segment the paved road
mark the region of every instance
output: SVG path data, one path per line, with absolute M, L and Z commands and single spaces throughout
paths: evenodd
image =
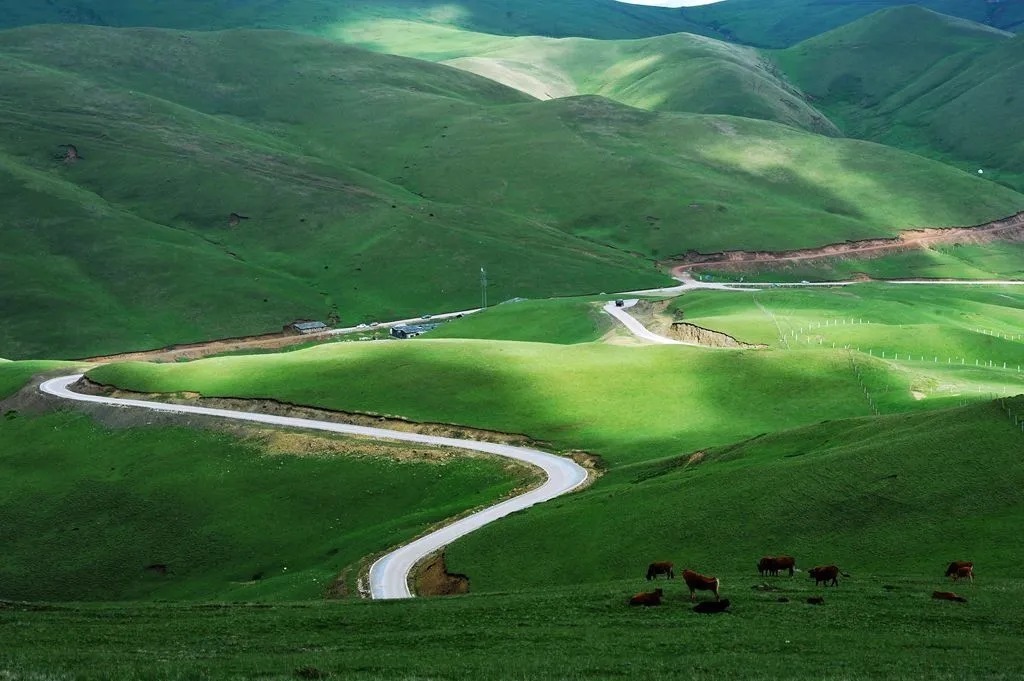
M 614 301 L 606 304 L 603 308 L 604 311 L 614 317 L 626 327 L 634 336 L 654 343 L 663 344 L 686 344 L 680 341 L 656 334 L 650 331 L 631 315 L 625 311 L 628 307 L 632 307 L 639 301 L 636 299 L 623 300 L 623 306 L 617 306 Z
M 542 468 L 548 480 L 540 487 L 475 513 L 418 539 L 383 556 L 371 566 L 369 576 L 371 597 L 375 599 L 409 598 L 413 596 L 408 586 L 410 572 L 416 563 L 460 537 L 511 513 L 567 493 L 579 487 L 587 480 L 588 472 L 571 460 L 529 448 L 435 436 L 370 427 L 256 413 L 89 395 L 72 392 L 68 387 L 79 380 L 83 374 L 75 374 L 46 381 L 39 386 L 42 392 L 65 399 L 123 407 L 132 407 L 177 414 L 195 414 L 295 428 L 311 429 L 390 440 L 397 440 L 478 451 L 516 460 Z

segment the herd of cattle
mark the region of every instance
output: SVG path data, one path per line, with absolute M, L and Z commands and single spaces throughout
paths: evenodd
M 703 575 L 688 568 L 682 572 L 682 577 L 690 592 L 690 601 L 696 600 L 696 591 L 710 591 L 716 600 L 698 603 L 693 609 L 697 612 L 705 613 L 724 612 L 730 607 L 730 600 L 721 598 L 719 591 L 721 581 L 716 577 Z M 791 578 L 798 570 L 793 556 L 763 556 L 756 565 L 761 576 L 776 576 L 787 570 Z M 815 580 L 815 585 L 838 586 L 838 576 L 851 577 L 835 565 L 824 565 L 807 570 L 809 577 Z M 945 576 L 951 578 L 954 583 L 962 579 L 973 581 L 973 561 L 952 561 L 946 569 Z M 651 592 L 637 593 L 629 599 L 629 606 L 656 606 L 661 604 L 664 592 L 659 588 Z M 645 578 L 650 581 L 663 574 L 666 579 L 675 579 L 674 563 L 666 561 L 649 563 Z M 934 599 L 965 602 L 967 600 L 951 592 L 934 591 L 932 595 Z M 822 597 L 810 597 L 807 602 L 813 604 L 824 604 Z

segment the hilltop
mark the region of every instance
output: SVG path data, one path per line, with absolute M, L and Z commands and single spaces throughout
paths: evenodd
M 486 33 L 515 36 L 584 37 L 603 39 L 631 39 L 682 32 L 696 33 L 740 43 L 764 47 L 786 47 L 855 20 L 877 10 L 907 4 L 906 0 L 832 0 L 825 5 L 815 0 L 734 0 L 701 7 L 674 9 L 633 5 L 609 0 L 517 0 L 462 0 L 456 4 L 442 0 L 347 0 L 344 4 L 327 0 L 254 0 L 243 3 L 226 0 L 213 0 L 201 3 L 173 0 L 157 3 L 126 3 L 119 0 L 49 0 L 44 3 L 26 3 L 19 0 L 0 0 L 0 26 L 11 27 L 42 23 L 77 23 L 126 27 L 154 27 L 207 30 L 235 28 L 281 28 L 325 35 L 365 20 L 396 19 L 416 21 Z M 1018 30 L 1024 23 L 1024 8 L 1017 2 L 1002 0 L 920 0 L 914 4 L 1007 30 Z
M 779 76 L 771 61 L 754 49 L 688 33 L 682 33 L 635 40 L 600 40 L 573 38 L 522 37 L 512 38 L 408 21 L 392 20 L 370 20 L 345 26 L 333 34 L 346 42 L 382 52 L 436 61 L 487 77 L 543 100 L 590 93 L 646 110 L 725 114 L 774 121 L 815 132 L 837 135 L 839 131 L 804 99 L 803 94 Z
M 873 140 L 951 162 L 964 169 L 979 169 L 1008 186 L 1024 187 L 1021 140 L 1024 136 L 1024 101 L 1014 95 L 1024 71 L 1024 38 L 912 6 L 882 11 L 778 53 L 776 58 L 789 77 L 847 134 Z

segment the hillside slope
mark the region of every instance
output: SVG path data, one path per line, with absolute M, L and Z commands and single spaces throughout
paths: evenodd
M 999 401 L 932 413 L 830 421 L 797 430 L 759 436 L 745 442 L 609 472 L 595 488 L 483 529 L 457 542 L 447 551 L 451 568 L 470 576 L 473 591 L 491 591 L 640 577 L 648 560 L 667 560 L 711 574 L 747 575 L 756 580 L 755 563 L 761 555 L 782 553 L 797 556 L 797 567 L 836 563 L 856 577 L 867 574 L 887 579 L 903 574 L 934 575 L 937 584 L 945 565 L 953 559 L 972 559 L 992 577 L 1016 575 L 1019 561 L 1013 537 L 1024 516 L 1024 460 L 1020 455 L 1024 437 Z M 1024 398 L 1005 401 L 1013 413 L 1024 416 Z M 740 587 L 735 579 L 729 591 L 738 597 Z
M 812 39 L 776 54 L 785 72 L 849 135 L 870 139 L 957 163 L 961 168 L 981 169 L 1000 181 L 1018 188 L 1024 187 L 1024 100 L 1016 96 L 1024 71 L 1024 39 L 912 6 L 879 12 L 854 23 Z
M 0 119 L 0 188 L 5 204 L 2 303 L 6 321 L 0 339 L 5 356 L 79 356 L 221 336 L 272 331 L 294 318 L 326 318 L 335 310 L 346 322 L 370 321 L 371 315 L 406 316 L 428 309 L 465 307 L 478 299 L 476 273 L 481 265 L 492 267 L 495 299 L 658 283 L 663 279 L 645 262 L 507 213 L 430 201 L 354 167 L 360 157 L 346 148 L 347 124 L 361 117 L 368 126 L 389 112 L 392 121 L 377 130 L 377 145 L 412 111 L 438 123 L 448 114 L 527 100 L 524 96 L 476 76 L 420 62 L 381 56 L 291 34 L 260 34 L 257 48 L 248 34 L 195 34 L 45 27 L 0 35 Z M 252 50 L 260 51 L 259 68 L 241 69 Z M 300 63 L 304 77 L 292 76 Z
M 339 316 L 348 323 L 467 307 L 479 300 L 477 272 L 485 265 L 491 275 L 490 300 L 634 289 L 662 283 L 652 260 L 691 249 L 788 248 L 894 234 L 903 227 L 975 224 L 1014 213 L 1024 206 L 1024 196 L 940 164 L 880 146 L 804 133 L 782 125 L 742 118 L 644 112 L 595 96 L 540 102 L 484 78 L 426 62 L 370 53 L 321 39 L 281 32 L 191 33 L 82 27 L 37 27 L 0 33 L 0 168 L 5 209 L 0 295 L 7 322 L 0 334 L 2 356 L 86 356 L 213 337 L 273 331 L 295 318 Z
M 1024 4 L 1010 0 L 891 0 L 832 0 L 823 3 L 818 0 L 729 0 L 725 2 L 684 10 L 685 16 L 727 39 L 762 47 L 784 48 L 850 23 L 877 11 L 912 5 L 1005 30 L 1018 31 L 1024 26 Z M 906 25 L 902 38 L 912 38 L 918 28 L 912 23 Z
M 825 134 L 838 134 L 838 130 L 805 100 L 802 94 L 777 75 L 771 63 L 756 50 L 692 34 L 682 33 L 637 40 L 598 40 L 574 38 L 519 37 L 510 38 L 409 21 L 379 20 L 348 24 L 333 35 L 347 42 L 378 51 L 440 62 L 496 80 L 540 99 L 586 94 L 601 95 L 631 106 L 648 110 L 727 114 L 774 121 Z

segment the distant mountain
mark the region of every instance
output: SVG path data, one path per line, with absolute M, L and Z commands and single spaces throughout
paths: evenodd
M 997 180 L 1024 189 L 1024 98 L 1019 94 L 1024 77 L 1024 38 L 912 6 L 882 11 L 778 53 L 776 58 L 790 78 L 812 98 L 812 102 L 849 135 L 882 142 L 955 163 L 965 169 L 981 169 Z
M 1024 28 L 1024 3 L 1017 0 L 751 0 L 727 0 L 720 3 L 683 10 L 685 16 L 704 27 L 706 32 L 731 40 L 762 47 L 782 48 L 823 33 L 883 9 L 913 5 L 1009 31 L 1018 31 Z M 904 37 L 911 38 L 916 30 L 912 22 L 904 26 Z
M 43 23 L 78 23 L 127 27 L 158 27 L 207 30 L 231 28 L 282 28 L 328 35 L 349 24 L 368 19 L 398 19 L 432 23 L 486 33 L 517 36 L 584 37 L 607 39 L 628 39 L 682 32 L 696 33 L 761 47 L 786 47 L 885 8 L 909 4 L 904 0 L 731 0 L 701 7 L 670 9 L 627 4 L 611 0 L 463 0 L 456 3 L 445 0 L 219 0 L 162 0 L 158 2 L 138 2 L 126 0 L 0 0 L 0 28 Z M 918 0 L 917 5 L 1015 32 L 1024 26 L 1024 3 L 1014 0 Z

